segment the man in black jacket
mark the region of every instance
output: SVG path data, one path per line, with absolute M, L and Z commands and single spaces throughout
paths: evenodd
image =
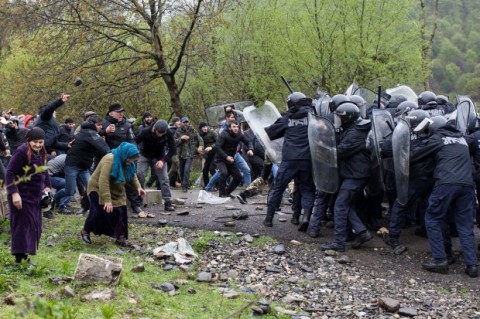
M 135 144 L 134 135 L 131 125 L 123 114 L 124 109 L 120 104 L 116 103 L 109 106 L 109 110 L 103 121 L 102 129 L 99 134 L 105 137 L 105 140 L 110 148 L 111 149 L 117 148 L 122 142 L 126 142 Z M 143 211 L 141 207 L 143 200 L 138 194 L 137 190 L 132 188 L 128 183 L 126 186 L 126 193 L 132 209 L 137 214 Z
M 314 198 L 315 188 L 312 175 L 312 168 L 310 150 L 308 138 L 308 113 L 311 108 L 312 100 L 300 92 L 294 92 L 288 96 L 287 102 L 288 109 L 285 115 L 280 118 L 273 124 L 265 129 L 271 140 L 284 137 L 284 142 L 282 150 L 282 161 L 275 178 L 274 185 L 270 192 L 268 202 L 267 215 L 263 223 L 267 227 L 273 227 L 273 219 L 276 208 L 280 206 L 284 191 L 290 181 L 296 178 L 301 194 L 301 205 L 304 212 L 301 223 L 300 229 L 306 229 L 310 218 L 314 202 Z
M 34 127 L 40 127 L 45 133 L 45 147 L 48 153 L 55 157 L 57 149 L 67 152 L 69 147 L 70 143 L 60 143 L 58 140 L 59 131 L 59 127 L 54 115 L 57 108 L 58 108 L 68 101 L 71 95 L 63 94 L 58 99 L 48 104 L 44 105 L 40 107 L 39 112 L 37 119 L 34 124 Z
M 339 140 L 337 144 L 337 157 L 339 169 L 339 175 L 341 182 L 337 197 L 334 206 L 334 223 L 335 227 L 334 236 L 335 238 L 333 242 L 320 245 L 321 250 L 327 250 L 344 251 L 347 237 L 347 226 L 349 222 L 356 235 L 356 237 L 351 247 L 357 249 L 365 242 L 373 238 L 360 219 L 355 208 L 356 201 L 360 198 L 367 183 L 370 177 L 370 152 L 367 148 L 366 142 L 371 126 L 371 122 L 366 120 L 361 120 L 359 108 L 354 103 L 343 103 L 335 111 L 335 115 L 339 117 L 341 121 L 341 126 L 343 130 L 340 134 Z
M 236 153 L 239 142 L 242 142 L 248 146 L 247 156 L 253 156 L 253 146 L 250 140 L 249 140 L 240 132 L 238 123 L 235 121 L 228 124 L 228 128 L 220 133 L 215 144 L 216 146 L 215 160 L 217 167 L 221 174 L 218 182 L 219 194 L 220 197 L 227 197 L 236 198 L 230 193 L 234 191 L 241 182 L 242 176 L 239 169 L 235 163 L 234 157 Z M 231 175 L 232 179 L 227 188 L 226 183 L 227 179 Z
M 58 205 L 59 213 L 66 214 L 71 214 L 72 212 L 68 205 L 72 196 L 75 194 L 77 178 L 80 178 L 85 190 L 90 176 L 90 170 L 93 164 L 94 158 L 101 158 L 111 150 L 102 137 L 98 133 L 102 126 L 102 119 L 95 115 L 82 123 L 80 131 L 76 136 L 71 148 L 67 154 L 64 171 L 66 180 L 65 195 L 58 200 Z
M 432 259 L 423 263 L 422 267 L 429 272 L 448 273 L 448 265 L 447 250 L 451 245 L 451 239 L 447 232 L 446 219 L 449 213 L 453 214 L 462 248 L 463 255 L 466 266 L 465 273 L 471 277 L 478 277 L 478 270 L 473 229 L 474 208 L 475 198 L 472 166 L 468 144 L 461 132 L 456 129 L 454 121 L 449 121 L 444 127 L 434 131 L 432 136 L 416 146 L 411 152 L 411 163 L 421 161 L 425 158 L 431 157 L 435 158 L 435 168 L 433 176 L 435 183 L 433 190 L 429 198 L 429 205 L 425 214 L 425 224 L 432 256 Z
M 164 206 L 165 211 L 174 211 L 171 201 L 171 194 L 169 182 L 167 163 L 176 153 L 176 147 L 172 131 L 168 127 L 168 123 L 163 120 L 158 120 L 154 125 L 143 129 L 136 137 L 135 139 L 138 145 L 140 145 L 140 157 L 138 163 L 137 174 L 141 185 L 144 186 L 146 176 L 149 168 L 154 166 L 154 171 L 160 184 L 163 199 L 165 203 Z

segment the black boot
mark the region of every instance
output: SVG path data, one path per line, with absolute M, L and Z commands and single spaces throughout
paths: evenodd
M 268 206 L 267 210 L 267 214 L 264 221 L 263 220 L 263 225 L 267 227 L 273 227 L 273 218 L 275 213 L 275 209 L 269 206 Z
M 303 232 L 307 230 L 309 223 L 310 218 L 312 213 L 312 208 L 308 209 L 304 209 L 303 214 L 301 218 L 300 225 L 298 229 L 298 231 L 302 231 Z
M 422 268 L 428 271 L 433 272 L 445 274 L 448 273 L 448 262 L 446 258 L 444 259 L 432 259 L 422 263 Z
M 165 200 L 164 209 L 164 210 L 168 212 L 169 211 L 175 211 L 175 209 L 172 204 L 171 201 L 172 200 Z

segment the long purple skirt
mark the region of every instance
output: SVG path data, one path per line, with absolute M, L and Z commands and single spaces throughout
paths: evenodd
M 118 239 L 128 239 L 128 225 L 127 206 L 114 207 L 112 213 L 106 213 L 103 208 L 103 205 L 99 205 L 99 197 L 97 192 L 92 192 L 89 194 L 90 204 L 90 209 L 88 217 L 85 221 L 84 228 L 85 231 L 99 235 L 106 235 Z

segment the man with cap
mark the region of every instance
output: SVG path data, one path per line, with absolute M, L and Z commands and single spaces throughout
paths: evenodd
M 178 150 L 179 160 L 179 172 L 181 179 L 182 189 L 184 192 L 188 192 L 191 166 L 193 161 L 193 158 L 196 153 L 202 154 L 204 146 L 203 140 L 198 133 L 194 128 L 190 126 L 190 122 L 188 117 L 182 117 L 181 120 L 182 125 L 178 128 L 175 134 L 175 142 Z
M 108 114 L 103 118 L 102 129 L 99 134 L 105 137 L 105 140 L 111 149 L 117 148 L 122 142 L 127 142 L 135 144 L 134 135 L 131 125 L 123 114 L 124 108 L 119 103 L 115 103 L 109 106 Z M 142 200 L 136 189 L 134 189 L 127 185 L 126 187 L 127 197 L 130 202 L 132 210 L 137 214 L 143 210 L 141 208 Z
M 140 149 L 140 157 L 138 161 L 137 173 L 140 183 L 143 187 L 149 167 L 153 167 L 161 188 L 162 196 L 165 202 L 164 211 L 174 211 L 171 201 L 171 194 L 169 182 L 167 163 L 176 153 L 176 147 L 173 134 L 168 127 L 168 123 L 164 120 L 159 120 L 152 126 L 146 127 L 139 132 L 135 139 Z M 147 217 L 148 215 L 140 217 Z

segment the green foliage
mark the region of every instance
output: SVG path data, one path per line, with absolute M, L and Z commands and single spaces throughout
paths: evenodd
M 104 304 L 106 305 L 101 305 L 101 308 L 100 306 L 103 315 L 105 319 L 112 319 L 116 312 L 115 309 L 115 305 L 113 304 Z
M 73 319 L 77 318 L 77 311 L 73 308 L 60 302 L 50 301 L 46 301 L 42 299 L 38 298 L 33 301 L 33 312 L 41 318 L 48 319 Z

